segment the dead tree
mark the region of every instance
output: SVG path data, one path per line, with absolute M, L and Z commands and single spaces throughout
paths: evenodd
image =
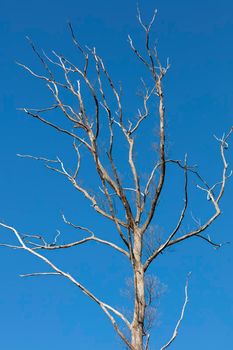
M 27 155 L 19 155 L 44 162 L 47 168 L 63 176 L 82 195 L 89 201 L 94 211 L 114 223 L 117 234 L 122 244 L 115 243 L 113 234 L 107 241 L 97 235 L 90 229 L 69 221 L 63 214 L 63 219 L 66 224 L 83 233 L 82 239 L 64 244 L 58 244 L 57 236 L 51 244 L 41 235 L 27 235 L 20 232 L 15 228 L 3 222 L 0 225 L 12 233 L 16 239 L 16 244 L 0 244 L 11 248 L 24 250 L 44 262 L 50 271 L 29 273 L 21 276 L 57 275 L 65 277 L 102 309 L 126 347 L 132 350 L 148 350 L 150 335 L 145 326 L 146 309 L 150 303 L 146 296 L 146 274 L 151 264 L 170 247 L 192 238 L 197 237 L 216 247 L 221 246 L 211 240 L 206 231 L 221 213 L 220 203 L 223 195 L 228 177 L 228 163 L 225 156 L 229 138 L 233 128 L 221 138 L 216 138 L 220 148 L 220 158 L 222 162 L 222 174 L 218 182 L 210 185 L 202 177 L 196 167 L 189 165 L 186 155 L 183 161 L 169 158 L 166 153 L 165 108 L 163 82 L 170 66 L 168 61 L 164 67 L 160 60 L 155 46 L 151 45 L 150 38 L 151 31 L 156 15 L 156 11 L 148 25 L 144 23 L 138 10 L 139 23 L 145 34 L 145 51 L 138 50 L 132 38 L 128 37 L 129 45 L 136 57 L 148 72 L 150 81 L 148 85 L 142 80 L 144 90 L 142 107 L 138 112 L 137 118 L 129 119 L 122 100 L 121 90 L 114 82 L 103 60 L 98 54 L 96 48 L 81 47 L 70 24 L 69 28 L 73 42 L 83 58 L 83 63 L 77 65 L 64 56 L 53 51 L 50 56 L 40 51 L 30 42 L 32 48 L 44 67 L 45 75 L 40 75 L 26 65 L 18 63 L 22 67 L 34 77 L 44 82 L 52 96 L 53 104 L 46 108 L 37 109 L 23 108 L 26 114 L 58 132 L 72 141 L 73 150 L 77 160 L 75 169 L 69 171 L 64 161 L 60 158 L 52 159 Z M 43 251 L 62 250 L 88 243 L 89 241 L 99 242 L 98 249 L 105 245 L 121 254 L 131 266 L 134 292 L 134 301 L 133 315 L 130 320 L 120 311 L 93 293 L 74 276 L 66 272 L 51 259 L 43 255 Z M 166 170 L 168 166 L 174 166 L 179 168 L 184 177 L 183 194 L 184 198 L 183 209 L 178 215 L 178 220 L 173 230 L 160 240 L 156 246 L 151 248 L 145 259 L 144 250 L 144 237 L 152 224 L 164 186 L 166 178 Z M 159 129 L 158 142 L 158 153 L 154 152 L 155 162 L 145 182 L 139 172 L 135 159 L 135 140 L 142 124 L 150 118 L 158 120 Z M 185 232 L 182 226 L 187 213 L 188 204 L 189 176 L 195 176 L 197 189 L 203 191 L 213 208 L 212 215 L 195 229 Z M 100 185 L 96 190 L 98 196 L 83 185 L 79 178 L 83 149 L 89 154 L 95 167 L 97 179 Z M 120 132 L 127 146 L 127 157 L 132 186 L 122 180 L 114 155 L 117 151 L 117 139 Z M 188 300 L 188 279 L 185 285 L 185 298 L 181 313 L 173 333 L 161 350 L 167 349 L 177 336 Z M 103 127 L 107 145 L 103 156 L 100 150 L 100 137 Z M 75 102 L 66 102 L 63 98 L 63 91 L 70 95 Z M 151 112 L 150 101 L 156 101 L 158 108 L 156 112 Z M 61 117 L 56 119 L 58 111 L 62 112 L 64 124 Z M 111 106 L 114 97 L 117 106 L 116 110 Z M 123 323 L 128 330 L 129 337 L 122 327 Z M 153 283 L 150 283 L 151 296 L 153 293 Z M 59 76 L 63 75 L 63 80 L 57 77 L 57 71 Z M 52 120 L 47 116 L 53 114 Z M 108 99 L 111 92 L 113 98 Z M 116 210 L 116 206 L 122 209 Z

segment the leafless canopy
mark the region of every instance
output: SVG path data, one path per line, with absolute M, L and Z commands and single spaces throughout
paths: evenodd
M 61 175 L 72 184 L 74 188 L 89 201 L 94 211 L 112 222 L 116 229 L 115 235 L 119 236 L 121 244 L 117 244 L 113 234 L 106 240 L 88 228 L 69 221 L 62 215 L 64 223 L 80 232 L 80 239 L 64 244 L 58 244 L 59 231 L 52 242 L 47 242 L 43 236 L 23 234 L 10 225 L 0 222 L 1 227 L 9 230 L 16 239 L 16 243 L 0 245 L 16 249 L 22 249 L 44 262 L 49 272 L 34 272 L 21 275 L 25 277 L 34 276 L 55 275 L 64 277 L 70 281 L 99 306 L 109 319 L 117 333 L 128 348 L 132 350 L 149 349 L 150 327 L 145 327 L 146 310 L 150 301 L 146 295 L 147 285 L 145 275 L 152 262 L 170 247 L 196 236 L 217 248 L 220 244 L 213 242 L 205 232 L 221 213 L 220 203 L 223 195 L 228 177 L 228 163 L 225 155 L 233 128 L 226 134 L 216 139 L 219 144 L 222 172 L 219 181 L 214 184 L 208 184 L 201 176 L 195 167 L 188 164 L 187 155 L 183 161 L 168 158 L 166 154 L 165 111 L 163 81 L 170 67 L 169 62 L 163 65 L 159 58 L 156 47 L 151 44 L 150 35 L 156 16 L 155 11 L 148 25 L 144 23 L 138 10 L 138 21 L 145 34 L 145 49 L 142 53 L 137 47 L 132 38 L 128 36 L 129 45 L 136 58 L 147 70 L 150 80 L 149 86 L 142 80 L 144 92 L 142 108 L 138 110 L 137 118 L 130 119 L 122 100 L 121 90 L 113 80 L 104 62 L 95 48 L 89 48 L 81 46 L 70 23 L 69 27 L 72 41 L 82 57 L 82 64 L 75 64 L 63 55 L 54 51 L 49 55 L 38 50 L 29 39 L 32 49 L 44 67 L 44 75 L 38 74 L 31 68 L 21 63 L 17 63 L 34 77 L 43 81 L 51 94 L 53 102 L 50 106 L 37 109 L 23 108 L 26 114 L 70 139 L 76 161 L 75 167 L 71 172 L 61 158 L 51 159 L 39 156 L 19 155 L 21 157 L 30 158 L 43 162 L 47 168 Z M 74 276 L 66 272 L 43 254 L 43 251 L 61 250 L 85 244 L 91 241 L 101 243 L 96 247 L 100 250 L 102 244 L 120 253 L 131 265 L 134 284 L 134 306 L 132 319 L 128 319 L 123 313 L 94 294 Z M 165 182 L 167 166 L 174 166 L 180 169 L 184 180 L 183 191 L 184 203 L 173 230 L 165 233 L 157 245 L 150 250 L 146 257 L 143 253 L 143 238 L 152 223 Z M 146 180 L 142 182 L 142 174 L 138 171 L 135 159 L 135 141 L 143 122 L 150 120 L 159 122 L 158 152 L 152 156 L 156 159 Z M 212 215 L 195 229 L 186 232 L 182 225 L 187 214 L 188 203 L 189 175 L 196 177 L 197 189 L 205 193 L 213 210 Z M 84 148 L 93 161 L 99 185 L 95 194 L 83 185 L 79 178 Z M 120 132 L 125 141 L 129 170 L 132 181 L 130 185 L 124 183 L 114 157 L 117 151 L 117 139 Z M 180 317 L 170 338 L 161 350 L 167 349 L 177 336 L 188 300 L 188 280 L 185 286 L 185 299 Z M 106 153 L 102 155 L 100 143 L 102 129 L 106 135 Z M 149 108 L 151 99 L 159 105 L 157 111 L 152 113 Z M 64 101 L 65 93 L 73 98 L 74 104 Z M 121 328 L 122 322 L 128 328 L 130 336 L 129 338 Z M 110 93 L 114 97 L 116 109 L 112 107 L 112 98 L 108 98 Z M 153 283 L 150 283 L 150 295 L 153 295 Z M 60 111 L 63 117 L 55 118 Z M 115 202 L 122 209 L 117 211 Z

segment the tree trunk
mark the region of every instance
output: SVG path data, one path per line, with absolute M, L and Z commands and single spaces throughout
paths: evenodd
M 136 232 L 134 236 L 134 282 L 135 297 L 134 304 L 134 314 L 132 326 L 131 337 L 131 343 L 135 350 L 143 350 L 143 339 L 144 327 L 145 305 L 145 300 L 144 279 L 144 275 L 143 266 L 141 262 L 142 248 L 142 237 L 140 233 Z

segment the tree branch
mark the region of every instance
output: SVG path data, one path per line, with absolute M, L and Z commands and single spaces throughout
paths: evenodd
M 111 312 L 118 316 L 125 324 L 131 330 L 131 324 L 124 315 L 114 308 L 99 299 L 91 292 L 71 275 L 68 273 L 63 271 L 53 263 L 46 257 L 40 254 L 26 245 L 18 231 L 14 228 L 10 226 L 0 222 L 0 226 L 12 232 L 20 244 L 22 248 L 38 258 L 48 265 L 56 274 L 64 277 L 74 284 L 77 287 L 86 295 L 98 305 L 101 306 L 100 307 L 107 316 L 111 322 L 113 326 L 121 338 L 127 345 L 130 349 L 134 350 L 126 338 L 120 330 L 114 318 L 110 312 Z M 31 276 L 36 274 L 34 273 L 25 275 L 25 277 L 31 275 Z
M 175 228 L 171 234 L 170 234 L 165 243 L 160 246 L 146 261 L 144 265 L 144 271 L 146 271 L 149 266 L 152 262 L 159 254 L 163 252 L 163 251 L 169 244 L 172 239 L 176 234 L 180 228 L 184 219 L 188 204 L 188 183 L 187 164 L 187 156 L 185 156 L 184 167 L 183 166 L 184 172 L 184 205 L 182 210 L 177 224 Z
M 189 278 L 191 274 L 192 273 L 189 273 L 186 280 L 185 289 L 185 298 L 184 303 L 182 308 L 180 317 L 175 327 L 172 337 L 170 339 L 160 350 L 164 350 L 168 348 L 173 342 L 177 336 L 178 334 L 179 328 L 183 319 L 185 311 L 188 301 L 188 286 Z

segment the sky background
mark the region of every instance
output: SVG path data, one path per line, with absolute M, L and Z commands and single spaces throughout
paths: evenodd
M 143 39 L 136 17 L 136 5 L 134 0 L 121 1 L 42 1 L 34 2 L 24 1 L 2 1 L 0 19 L 1 42 L 0 49 L 0 74 L 1 78 L 0 111 L 1 118 L 0 139 L 0 160 L 1 164 L 0 185 L 0 219 L 26 233 L 43 233 L 51 238 L 59 228 L 64 234 L 61 239 L 75 237 L 62 223 L 60 215 L 61 210 L 77 224 L 86 225 L 107 237 L 112 227 L 92 212 L 89 205 L 60 177 L 47 171 L 41 164 L 17 158 L 16 153 L 50 156 L 67 155 L 68 148 L 67 141 L 62 139 L 54 132 L 16 110 L 20 107 L 31 107 L 44 106 L 49 101 L 47 92 L 43 85 L 18 67 L 14 61 L 19 61 L 39 69 L 39 65 L 26 40 L 27 35 L 47 52 L 53 49 L 76 58 L 67 29 L 67 21 L 71 20 L 81 42 L 91 47 L 95 45 L 107 64 L 115 81 L 122 81 L 127 103 L 125 107 L 130 113 L 136 110 L 138 82 L 144 71 L 130 51 L 127 41 L 128 33 L 132 34 L 139 46 Z M 212 135 L 221 136 L 232 124 L 233 108 L 232 104 L 233 52 L 232 44 L 233 28 L 233 4 L 231 0 L 157 1 L 146 0 L 139 3 L 146 20 L 150 17 L 154 8 L 158 9 L 154 36 L 157 40 L 160 55 L 165 62 L 168 56 L 172 65 L 164 83 L 166 100 L 167 126 L 170 154 L 177 159 L 182 159 L 187 151 L 191 164 L 199 164 L 202 173 L 212 184 L 219 180 L 221 166 L 217 144 Z M 110 324 L 100 310 L 74 287 L 62 279 L 50 278 L 20 279 L 19 274 L 43 270 L 44 266 L 27 254 L 2 248 L 0 270 L 1 277 L 0 300 L 0 348 L 9 350 L 70 349 L 123 349 Z M 233 290 L 232 276 L 233 258 L 232 244 L 225 245 L 219 250 L 215 250 L 203 242 L 194 239 L 164 254 L 150 271 L 157 276 L 166 287 L 166 292 L 159 301 L 157 323 L 153 330 L 151 349 L 157 350 L 168 340 L 176 323 L 184 298 L 184 284 L 188 272 L 192 271 L 189 293 L 189 302 L 179 335 L 171 349 L 228 349 L 232 348 Z M 131 274 L 126 263 L 108 248 L 100 249 L 94 245 L 71 250 L 61 255 L 55 253 L 54 258 L 66 271 L 73 272 L 92 290 L 99 296 L 119 307 L 127 305 L 128 301 L 123 295 L 124 280 Z M 171 173 L 171 178 L 165 188 L 164 199 L 160 205 L 160 220 L 156 223 L 164 232 L 169 225 L 174 225 L 177 212 L 182 205 L 182 194 L 179 198 L 180 179 L 176 173 Z M 223 214 L 209 232 L 216 242 L 232 241 L 232 209 L 233 187 L 231 178 L 222 203 Z M 204 219 L 209 212 L 205 196 L 192 192 L 193 198 L 190 211 Z M 141 165 L 151 160 L 143 143 Z M 0 242 L 9 241 L 9 232 L 0 230 Z M 88 179 L 92 181 L 91 170 L 85 165 L 84 170 Z M 233 146 L 226 154 L 232 164 Z M 143 130 L 147 134 L 151 129 Z

